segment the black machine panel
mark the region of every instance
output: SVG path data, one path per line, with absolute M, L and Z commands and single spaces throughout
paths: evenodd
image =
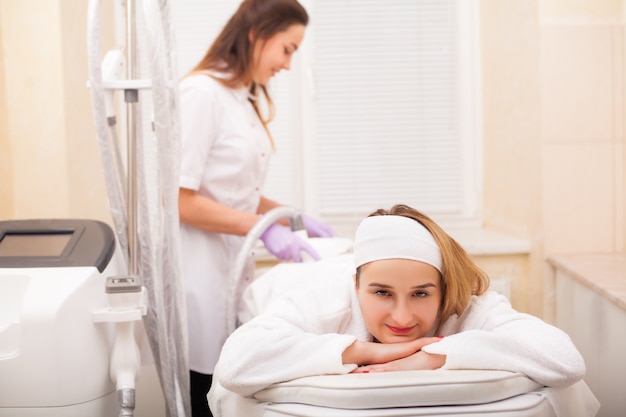
M 95 266 L 101 272 L 106 268 L 115 250 L 115 239 L 113 231 L 110 226 L 105 223 L 94 220 L 72 219 L 38 219 L 34 220 L 20 220 L 0 221 L 0 268 L 66 267 L 71 266 Z

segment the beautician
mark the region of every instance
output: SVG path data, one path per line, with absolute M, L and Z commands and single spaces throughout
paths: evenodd
M 281 70 L 289 70 L 292 57 L 302 42 L 308 19 L 307 11 L 295 0 L 245 0 L 227 23 L 202 60 L 180 83 L 182 140 L 179 203 L 182 255 L 189 329 L 192 416 L 211 416 L 206 397 L 211 386 L 214 367 L 225 339 L 225 320 L 226 292 L 232 267 L 246 235 L 262 214 L 280 205 L 263 195 L 262 191 L 274 145 L 268 124 L 273 115 L 274 106 L 266 88 L 270 79 Z M 320 258 L 312 247 L 293 233 L 286 225 L 275 223 L 260 236 L 266 248 L 280 260 L 301 261 L 303 250 L 315 259 Z M 310 237 L 329 237 L 334 234 L 329 227 L 303 213 L 304 225 Z M 252 276 L 254 266 L 251 261 L 245 270 L 245 275 Z M 267 115 L 262 113 L 261 107 L 270 109 Z

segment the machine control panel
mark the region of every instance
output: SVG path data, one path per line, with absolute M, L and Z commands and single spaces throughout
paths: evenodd
M 100 272 L 104 270 L 112 257 L 115 250 L 115 239 L 113 231 L 110 226 L 105 223 L 94 220 L 72 219 L 38 219 L 36 220 L 18 220 L 0 221 L 0 268 L 66 267 L 71 266 L 96 266 Z

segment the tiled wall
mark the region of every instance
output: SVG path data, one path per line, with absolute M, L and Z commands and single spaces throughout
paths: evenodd
M 549 15 L 541 26 L 541 68 L 542 114 L 541 125 L 543 181 L 543 219 L 545 234 L 545 249 L 546 253 L 616 251 L 624 250 L 624 80 L 626 69 L 624 65 L 624 28 L 621 14 L 602 16 L 595 13 L 592 23 L 583 21 L 572 11 L 562 9 L 559 15 Z M 599 2 L 598 7 L 612 3 L 622 2 Z M 614 11 L 606 6 L 603 10 Z
M 484 96 L 485 221 L 488 225 L 529 239 L 532 244 L 526 292 L 528 311 L 550 318 L 553 301 L 553 285 L 545 277 L 545 258 L 553 253 L 572 252 L 625 251 L 625 177 L 624 101 L 626 69 L 624 63 L 624 0 L 513 0 L 509 1 L 481 0 Z
M 545 256 L 561 253 L 623 252 L 625 248 L 625 201 L 626 156 L 624 122 L 626 113 L 624 103 L 626 69 L 625 62 L 624 1 L 586 1 L 572 2 L 562 1 L 540 1 L 541 45 L 541 71 L 542 201 L 542 216 Z M 552 318 L 553 297 L 546 297 L 545 317 Z M 549 295 L 553 283 L 548 279 L 546 283 Z
M 517 308 L 541 315 L 542 304 L 541 259 L 542 236 L 541 229 L 541 185 L 540 88 L 539 56 L 540 42 L 536 0 L 501 1 L 497 0 L 481 0 L 480 5 L 483 85 L 484 221 L 488 227 L 527 239 L 531 242 L 531 252 L 527 260 L 527 273 L 523 282 L 514 283 L 511 294 Z

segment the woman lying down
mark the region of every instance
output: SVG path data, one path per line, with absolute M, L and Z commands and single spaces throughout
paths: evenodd
M 585 376 L 584 360 L 566 333 L 535 317 L 515 311 L 505 297 L 488 290 L 489 281 L 485 273 L 476 266 L 461 246 L 427 216 L 407 206 L 398 205 L 389 210 L 378 210 L 360 223 L 354 239 L 354 275 L 345 277 L 346 284 L 309 286 L 305 289 L 289 291 L 275 301 L 262 313 L 241 326 L 230 336 L 223 347 L 214 375 L 221 386 L 242 396 L 249 396 L 274 383 L 312 375 L 381 372 L 406 370 L 459 369 L 503 370 L 522 373 L 544 386 L 557 387 L 573 384 Z M 219 394 L 217 389 L 208 394 L 213 414 L 219 415 Z

